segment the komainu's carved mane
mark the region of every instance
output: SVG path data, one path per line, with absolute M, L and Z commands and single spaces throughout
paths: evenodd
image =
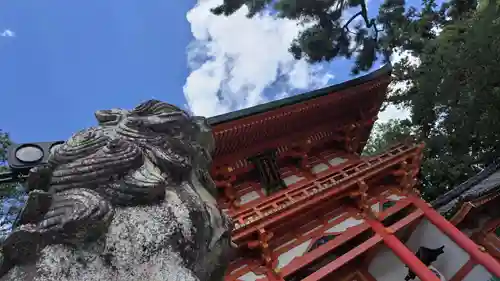
M 178 107 L 155 100 L 150 100 L 130 111 L 118 109 L 102 110 L 95 113 L 99 126 L 83 130 L 75 134 L 51 154 L 48 165 L 31 170 L 27 183 L 30 192 L 27 204 L 15 224 L 15 230 L 10 234 L 2 245 L 4 258 L 4 272 L 14 265 L 33 261 L 41 249 L 50 244 L 69 244 L 76 245 L 99 238 L 106 232 L 114 214 L 114 209 L 142 205 L 157 204 L 165 198 L 166 187 L 180 187 L 182 182 L 188 181 L 193 172 L 202 176 L 204 189 L 211 189 L 215 187 L 208 173 L 214 142 L 211 131 L 203 117 L 192 117 Z M 227 222 L 227 218 L 222 214 L 217 214 Z

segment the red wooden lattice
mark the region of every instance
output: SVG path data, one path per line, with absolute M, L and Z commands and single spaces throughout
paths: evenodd
M 232 216 L 235 223 L 233 241 L 237 241 L 254 233 L 258 230 L 276 222 L 284 216 L 288 216 L 296 213 L 306 208 L 347 190 L 357 185 L 358 182 L 366 180 L 378 174 L 389 167 L 396 165 L 418 153 L 419 149 L 419 145 L 410 145 L 402 144 L 394 147 L 385 153 L 368 159 L 363 159 L 346 166 L 341 169 L 310 181 L 308 183 L 289 190 L 284 190 L 264 200 L 251 208 L 236 213 Z

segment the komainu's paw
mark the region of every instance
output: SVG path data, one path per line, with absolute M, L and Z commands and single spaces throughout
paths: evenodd
M 3 256 L 4 254 L 4 259 L 16 264 L 20 264 L 28 262 L 33 260 L 44 246 L 42 237 L 42 233 L 32 224 L 28 224 L 21 226 L 15 230 L 7 237 L 2 246 Z
M 48 211 L 52 201 L 52 195 L 45 191 L 39 190 L 34 190 L 28 193 L 28 198 L 24 207 L 18 217 L 13 226 L 15 228 L 21 225 L 26 224 L 35 224 L 41 220 L 47 211 Z

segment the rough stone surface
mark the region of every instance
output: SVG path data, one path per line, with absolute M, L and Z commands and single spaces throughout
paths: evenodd
M 157 101 L 147 101 L 131 111 L 121 110 L 100 111 L 96 113 L 100 126 L 79 132 L 51 154 L 49 165 L 32 170 L 28 180 L 28 186 L 32 191 L 15 229 L 2 245 L 2 275 L 0 280 L 39 281 L 107 280 L 111 281 L 210 280 L 222 280 L 231 250 L 230 241 L 231 222 L 226 215 L 217 208 L 212 193 L 215 186 L 208 173 L 214 144 L 210 129 L 203 118 L 191 117 L 177 107 Z
M 152 281 L 173 280 L 209 280 L 205 272 L 199 272 L 200 279 L 189 269 L 179 252 L 182 250 L 177 247 L 194 247 L 194 243 L 187 241 L 172 241 L 172 237 L 186 229 L 191 230 L 188 214 L 177 204 L 172 204 L 167 200 L 163 204 L 155 206 L 131 207 L 117 210 L 107 233 L 104 237 L 93 243 L 76 247 L 61 245 L 51 245 L 42 250 L 41 254 L 36 263 L 17 267 L 1 280 L 38 281 L 75 281 L 86 280 L 90 281 L 111 280 L 129 281 L 144 280 Z M 215 269 L 213 265 L 218 263 L 216 258 L 212 264 L 201 261 L 207 272 Z M 206 257 L 210 259 L 210 253 L 201 249 L 198 255 L 202 258 Z M 175 193 L 170 193 L 175 197 Z

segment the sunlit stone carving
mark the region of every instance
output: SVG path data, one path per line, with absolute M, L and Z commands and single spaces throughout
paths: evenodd
M 30 173 L 27 184 L 30 191 L 28 202 L 15 224 L 15 228 L 2 245 L 2 259 L 1 280 L 55 280 L 127 280 L 221 280 L 229 254 L 231 224 L 227 216 L 217 208 L 211 193 L 216 188 L 208 172 L 215 141 L 205 118 L 190 116 L 178 107 L 152 99 L 130 111 L 119 109 L 97 111 L 96 116 L 99 126 L 83 130 L 77 133 L 51 154 L 48 165 L 34 169 Z

